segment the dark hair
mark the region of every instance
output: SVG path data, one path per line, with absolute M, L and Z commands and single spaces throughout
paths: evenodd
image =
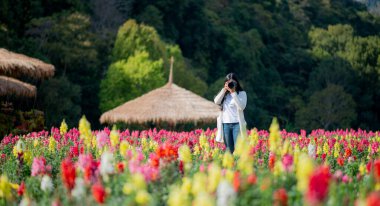
M 231 81 L 229 80 L 234 80 L 237 84 L 236 89 L 235 87 L 235 91 L 239 94 L 240 91 L 244 91 L 240 84 L 236 74 L 234 73 L 228 73 L 226 77 L 224 82 Z M 229 92 L 230 91 L 226 91 L 224 95 L 220 105 L 218 106 L 220 106 L 220 110 L 223 110 L 223 103 L 226 97 L 226 96 Z
M 234 73 L 230 73 L 228 74 L 227 75 L 224 82 L 231 81 L 229 80 L 234 80 L 237 84 L 236 89 L 235 89 L 238 94 L 241 91 L 243 91 L 243 89 L 240 84 L 238 80 L 237 75 Z M 228 92 L 227 90 L 226 95 Z

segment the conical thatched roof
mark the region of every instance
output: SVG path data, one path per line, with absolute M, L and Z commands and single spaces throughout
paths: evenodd
M 16 79 L 9 77 L 4 76 L 0 76 L 0 96 L 12 95 L 13 94 L 19 96 L 34 97 L 36 94 L 36 87 L 27 83 L 25 83 Z
M 11 52 L 3 48 L 0 48 L 0 75 L 3 75 L 15 77 L 26 76 L 31 77 L 37 79 L 41 79 L 51 77 L 55 74 L 54 73 L 55 69 L 53 65 L 45 63 L 43 61 L 33 58 L 27 56 L 22 54 Z
M 212 102 L 172 83 L 172 70 L 173 58 L 170 71 L 169 81 L 165 86 L 151 91 L 133 100 L 127 102 L 111 110 L 106 112 L 101 116 L 100 121 L 102 123 L 114 123 L 118 122 L 135 123 L 142 123 L 151 121 L 156 122 L 162 121 L 171 123 L 192 122 L 206 122 L 215 121 L 219 111 L 219 107 Z

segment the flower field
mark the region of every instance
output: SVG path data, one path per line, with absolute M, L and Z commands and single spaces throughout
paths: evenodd
M 305 131 L 298 133 L 292 133 L 281 130 L 275 118 L 268 131 L 249 130 L 246 138 L 239 138 L 234 155 L 225 151 L 225 145 L 214 142 L 215 130 L 196 130 L 189 132 L 174 132 L 162 130 L 128 131 L 120 131 L 115 128 L 92 131 L 87 120 L 83 117 L 79 123 L 79 127 L 70 129 L 63 121 L 60 128 L 53 128 L 49 131 L 34 132 L 23 136 L 7 135 L 2 141 L 0 147 L 0 157 L 0 205 L 92 205 L 96 204 L 119 205 L 168 205 L 173 206 L 206 205 L 380 205 L 380 137 L 378 132 L 343 130 L 332 131 L 316 130 L 307 135 Z

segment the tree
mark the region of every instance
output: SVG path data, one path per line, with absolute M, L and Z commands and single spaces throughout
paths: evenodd
M 324 89 L 316 92 L 311 96 L 307 105 L 296 112 L 296 125 L 300 128 L 311 130 L 317 128 L 331 129 L 342 128 L 350 128 L 352 122 L 356 119 L 356 115 L 355 108 L 356 105 L 351 95 L 345 92 L 342 86 L 330 84 Z
M 143 24 L 137 24 L 135 20 L 127 20 L 119 29 L 113 49 L 111 58 L 113 62 L 123 59 L 127 60 L 131 56 L 138 52 L 145 51 L 149 54 L 149 58 L 155 61 L 161 59 L 167 59 L 166 55 L 165 44 L 161 41 L 159 36 L 154 28 Z
M 144 51 L 136 51 L 134 55 L 125 60 L 123 59 L 111 64 L 106 76 L 101 82 L 99 95 L 100 99 L 100 108 L 103 112 L 113 108 L 127 101 L 137 97 L 151 90 L 163 85 L 165 81 L 163 77 L 163 64 L 162 60 L 158 60 L 154 61 L 149 58 L 149 54 Z
M 330 84 L 338 85 L 343 87 L 345 91 L 355 96 L 358 92 L 358 86 L 356 81 L 358 77 L 357 71 L 353 69 L 350 63 L 343 59 L 338 57 L 331 57 L 322 60 L 317 67 L 313 69 L 314 70 L 310 73 L 309 82 L 309 87 L 308 92 L 312 92 L 319 91 L 325 88 Z
M 35 19 L 32 20 L 27 31 L 28 37 L 28 41 L 33 43 L 37 51 L 45 57 L 47 57 L 56 69 L 55 76 L 65 75 L 69 81 L 81 86 L 81 99 L 80 104 L 81 110 L 96 127 L 100 113 L 98 105 L 99 101 L 97 97 L 98 93 L 101 74 L 101 70 L 100 59 L 98 55 L 97 47 L 98 41 L 96 37 L 91 31 L 91 20 L 89 16 L 78 12 L 62 12 L 52 16 Z M 59 104 L 58 100 L 55 104 Z M 66 121 L 75 121 L 69 120 Z
M 48 127 L 55 126 L 59 126 L 63 118 L 71 127 L 76 126 L 81 115 L 81 109 L 80 105 L 81 99 L 81 87 L 77 85 L 70 82 L 66 76 L 62 76 L 60 77 L 56 77 L 49 80 L 44 81 L 41 85 L 38 90 L 38 99 L 41 103 L 45 114 L 46 126 Z

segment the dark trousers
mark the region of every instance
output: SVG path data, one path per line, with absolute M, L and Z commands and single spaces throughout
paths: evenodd
M 232 153 L 234 152 L 238 136 L 240 132 L 240 127 L 239 123 L 223 123 L 223 138 L 227 149 Z

